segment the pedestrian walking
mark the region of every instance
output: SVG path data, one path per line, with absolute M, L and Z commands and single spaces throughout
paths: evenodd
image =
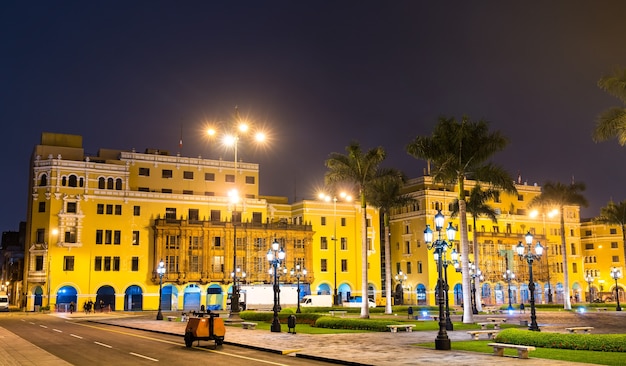
M 71 313 L 72 315 L 75 309 L 75 303 L 72 301 L 69 306 L 70 315 Z
M 525 313 L 525 307 L 524 303 L 521 303 L 519 307 L 520 313 Z

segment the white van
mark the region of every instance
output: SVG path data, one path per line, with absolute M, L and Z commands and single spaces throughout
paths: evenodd
M 0 311 L 9 311 L 9 300 L 7 295 L 2 294 L 1 296 L 0 294 Z
M 302 299 L 300 305 L 306 307 L 332 307 L 333 303 L 332 295 L 305 295 Z

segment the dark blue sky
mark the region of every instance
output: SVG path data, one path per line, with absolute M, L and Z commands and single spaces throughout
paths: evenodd
M 261 163 L 261 194 L 313 199 L 316 188 L 322 186 L 325 160 L 330 152 L 341 152 L 354 139 L 366 149 L 381 145 L 389 152 L 385 165 L 402 168 L 409 177 L 421 176 L 425 164 L 407 155 L 404 148 L 416 135 L 429 135 L 440 115 L 489 120 L 493 129 L 501 130 L 511 141 L 506 151 L 496 156 L 496 161 L 530 184 L 575 179 L 586 183 L 590 207 L 582 212 L 586 217 L 595 216 L 609 200 L 626 200 L 624 158 L 626 151 L 614 141 L 596 144 L 590 140 L 595 118 L 603 110 L 621 103 L 597 88 L 597 80 L 617 67 L 626 67 L 626 1 L 159 1 L 4 1 L 0 3 L 0 116 L 4 141 L 0 150 L 4 174 L 0 186 L 4 199 L 0 209 L 0 231 L 16 230 L 18 222 L 26 219 L 28 164 L 32 149 L 44 131 L 83 135 L 86 152 L 96 153 L 98 148 L 135 149 L 160 148 L 176 153 L 182 126 L 184 156 L 219 157 L 220 150 L 210 145 L 201 131 L 206 120 L 230 120 L 236 104 L 241 113 L 272 129 L 272 146 L 259 152 L 243 141 L 238 152 L 244 160 Z

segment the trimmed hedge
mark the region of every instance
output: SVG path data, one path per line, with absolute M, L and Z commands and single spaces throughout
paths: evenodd
M 296 317 L 296 322 L 302 324 L 314 325 L 317 319 L 324 316 L 323 314 L 311 313 L 304 313 L 296 314 L 292 311 L 287 309 L 283 309 L 278 315 L 281 323 L 287 324 L 287 320 L 290 315 L 294 314 Z M 247 321 L 257 321 L 272 322 L 273 318 L 273 312 L 242 311 L 239 315 L 243 319 Z
M 613 352 L 626 352 L 626 335 L 620 334 L 568 334 L 558 333 L 538 332 L 509 328 L 498 333 L 495 339 L 496 342 L 534 346 L 545 348 L 598 351 Z
M 387 325 L 396 324 L 402 324 L 404 323 L 394 321 L 384 320 L 361 319 L 349 318 L 342 318 L 326 316 L 318 318 L 314 325 L 317 327 L 323 328 L 340 329 L 365 330 L 386 332 L 384 331 L 389 331 Z

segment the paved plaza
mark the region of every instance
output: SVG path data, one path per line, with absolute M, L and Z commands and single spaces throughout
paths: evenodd
M 266 330 L 245 330 L 239 327 L 228 326 L 225 343 L 235 345 L 348 365 L 431 365 L 435 364 L 476 365 L 486 366 L 495 365 L 545 365 L 547 360 L 532 357 L 532 351 L 528 360 L 454 350 L 454 341 L 469 340 L 469 335 L 464 331 L 449 331 L 448 335 L 452 341 L 452 351 L 441 351 L 413 346 L 417 343 L 434 341 L 437 332 L 433 331 L 397 332 L 375 332 L 319 335 L 305 334 L 273 333 Z M 566 333 L 565 328 L 573 326 L 594 326 L 593 333 L 626 333 L 626 312 L 611 312 L 574 313 L 568 312 L 537 312 L 538 322 L 543 332 L 557 332 Z M 180 335 L 182 345 L 185 323 L 180 321 L 156 321 L 153 313 L 145 313 L 73 314 L 62 313 L 50 315 L 76 319 L 80 319 L 130 328 L 170 334 Z M 0 327 L 0 351 L 0 357 L 5 357 L 6 365 L 68 365 L 66 363 Z M 525 314 L 501 315 L 507 317 L 509 323 L 517 323 L 521 320 L 529 320 L 529 312 Z M 584 365 L 579 363 L 550 360 L 549 365 Z M 474 317 L 477 322 L 493 316 L 478 315 Z M 460 316 L 454 316 L 453 321 L 460 320 Z M 179 312 L 165 315 L 180 315 Z

